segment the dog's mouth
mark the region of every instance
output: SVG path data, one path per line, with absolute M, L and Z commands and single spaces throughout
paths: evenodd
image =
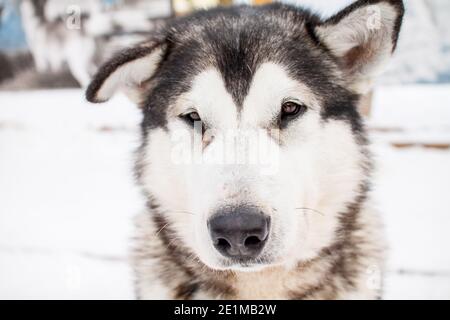
M 240 271 L 258 271 L 265 268 L 273 265 L 273 261 L 265 257 L 260 257 L 262 258 L 257 258 L 249 260 L 247 259 L 238 259 L 234 258 L 222 259 L 219 264 L 220 265 L 219 269 L 223 270 Z

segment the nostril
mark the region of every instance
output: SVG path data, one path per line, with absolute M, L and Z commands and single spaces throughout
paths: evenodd
M 245 247 L 253 247 L 258 245 L 262 242 L 261 241 L 257 236 L 250 236 L 246 238 L 244 243 Z
M 231 248 L 231 245 L 226 239 L 222 238 L 218 238 L 215 244 L 217 248 L 221 250 L 226 251 L 230 248 Z
M 218 212 L 209 219 L 207 223 L 211 238 L 214 248 L 224 256 L 229 258 L 246 259 L 256 258 L 262 251 L 269 237 L 270 225 L 270 218 L 266 216 L 258 210 L 252 207 L 241 207 L 233 208 L 233 212 Z

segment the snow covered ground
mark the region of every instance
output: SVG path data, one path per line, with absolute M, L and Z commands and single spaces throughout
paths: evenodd
M 0 93 L 0 298 L 83 298 L 133 299 L 132 276 L 127 260 L 127 253 L 132 233 L 132 219 L 142 206 L 142 201 L 131 177 L 132 153 L 137 143 L 140 114 L 124 97 L 117 97 L 105 105 L 92 105 L 85 102 L 80 90 Z M 386 298 L 427 298 L 450 299 L 450 148 L 450 86 L 409 86 L 381 88 L 376 92 L 374 112 L 370 124 L 374 151 L 378 162 L 375 195 L 384 218 L 390 251 L 388 276 L 386 280 Z

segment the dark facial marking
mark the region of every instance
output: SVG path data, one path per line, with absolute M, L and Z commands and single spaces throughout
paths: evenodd
M 193 79 L 198 73 L 209 67 L 216 67 L 222 75 L 227 90 L 231 95 L 235 103 L 240 107 L 250 87 L 254 73 L 263 62 L 272 62 L 282 65 L 294 79 L 307 85 L 323 102 L 322 119 L 334 119 L 348 121 L 355 133 L 362 134 L 361 120 L 357 110 L 359 96 L 353 93 L 343 85 L 345 79 L 340 79 L 337 71 L 341 67 L 325 46 L 321 44 L 314 32 L 314 27 L 322 22 L 319 17 L 305 10 L 281 4 L 273 4 L 268 6 L 219 8 L 207 11 L 201 11 L 189 16 L 173 20 L 166 28 L 166 36 L 167 48 L 164 59 L 153 80 L 154 84 L 148 94 L 143 107 L 145 112 L 143 124 L 144 136 L 147 130 L 158 127 L 165 127 L 167 122 L 166 109 L 181 94 L 189 90 Z M 345 11 L 341 15 L 330 19 L 325 23 L 334 23 L 349 13 Z M 374 0 L 357 1 L 356 6 L 378 2 Z

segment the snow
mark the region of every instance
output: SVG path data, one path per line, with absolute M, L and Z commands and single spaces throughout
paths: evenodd
M 0 269 L 0 299 L 133 299 L 132 277 L 129 265 L 123 261 L 106 261 L 89 256 L 34 250 L 19 252 L 2 250 L 0 255 L 2 262 Z
M 107 105 L 93 105 L 85 103 L 80 90 L 54 92 L 42 91 L 23 93 L 0 93 L 0 298 L 133 298 L 132 280 L 126 259 L 132 227 L 132 218 L 141 208 L 141 200 L 130 173 L 132 168 L 132 154 L 138 142 L 137 125 L 141 114 L 122 96 Z
M 133 299 L 133 277 L 127 259 L 133 230 L 132 219 L 142 208 L 143 200 L 132 179 L 133 152 L 138 144 L 140 113 L 125 97 L 118 96 L 102 106 L 85 103 L 81 90 L 60 90 L 56 91 L 0 92 L 0 298 L 117 299 Z M 376 91 L 373 114 L 369 122 L 377 164 L 374 195 L 384 219 L 389 247 L 388 273 L 385 284 L 386 298 L 429 299 L 450 299 L 450 196 L 450 149 L 422 148 L 419 143 L 450 143 L 450 86 L 416 86 L 382 87 Z M 391 143 L 406 142 L 418 142 L 416 146 L 409 148 L 395 148 Z

